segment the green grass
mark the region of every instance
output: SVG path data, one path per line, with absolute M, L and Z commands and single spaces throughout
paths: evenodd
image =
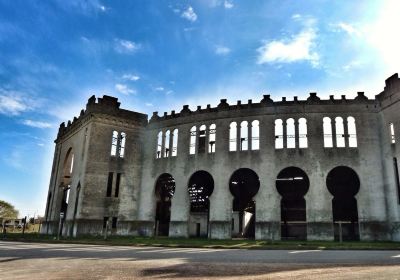
M 341 243 L 337 242 L 321 241 L 272 241 L 250 240 L 221 240 L 194 238 L 187 239 L 183 238 L 149 237 L 115 236 L 110 236 L 106 241 L 100 236 L 81 236 L 77 238 L 62 238 L 58 241 L 55 236 L 46 235 L 42 235 L 35 233 L 28 233 L 24 235 L 17 233 L 9 233 L 4 239 L 0 234 L 0 240 L 34 242 L 59 243 L 69 243 L 107 245 L 147 246 L 174 247 L 199 248 L 209 248 L 240 249 L 282 249 L 297 250 L 301 249 L 346 250 L 400 250 L 400 242 L 345 242 Z

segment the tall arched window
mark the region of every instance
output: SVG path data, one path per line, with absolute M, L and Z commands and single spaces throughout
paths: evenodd
M 336 117 L 335 120 L 336 138 L 336 146 L 339 147 L 345 147 L 345 140 L 344 129 L 343 118 L 341 117 Z
M 198 153 L 205 153 L 206 151 L 206 125 L 201 125 L 199 129 L 198 147 Z
M 323 120 L 323 127 L 324 147 L 333 147 L 333 141 L 332 128 L 331 119 L 328 117 L 324 117 Z
M 211 124 L 209 127 L 209 131 L 208 148 L 208 152 L 211 153 L 215 153 L 215 149 L 216 135 L 216 126 L 215 124 Z
M 190 130 L 190 141 L 189 154 L 195 154 L 196 150 L 196 143 L 197 131 L 196 126 L 193 126 Z
M 171 156 L 175 157 L 176 156 L 177 156 L 178 137 L 178 129 L 174 129 L 172 133 L 172 149 Z
M 395 135 L 394 124 L 392 123 L 389 124 L 390 129 L 391 143 L 394 144 L 395 144 Z
M 158 134 L 157 139 L 157 147 L 156 158 L 161 158 L 162 150 L 162 132 L 161 130 Z
M 167 130 L 165 134 L 164 152 L 164 157 L 168 157 L 170 152 L 170 130 Z
M 307 148 L 308 146 L 307 129 L 307 122 L 305 118 L 301 118 L 298 120 L 299 126 L 299 148 Z
M 125 150 L 126 138 L 126 134 L 125 132 L 121 132 L 120 134 L 119 153 L 119 157 L 123 158 L 124 156 Z
M 295 123 L 293 118 L 288 118 L 286 122 L 287 142 L 287 148 L 294 148 L 296 147 L 295 132 Z
M 237 149 L 237 123 L 235 122 L 231 122 L 229 132 L 229 151 L 236 151 Z
M 254 150 L 259 150 L 259 122 L 258 120 L 254 120 L 251 124 L 251 149 Z
M 275 119 L 275 149 L 282 149 L 283 147 L 283 122 L 281 119 L 277 119 L 276 121 Z
M 240 149 L 241 151 L 245 151 L 248 150 L 248 122 L 246 121 L 242 121 L 240 127 Z
M 117 152 L 118 138 L 118 133 L 117 131 L 113 131 L 112 136 L 111 154 L 111 156 L 116 156 Z
M 356 126 L 354 117 L 351 117 L 351 116 L 347 118 L 348 131 L 349 139 L 349 147 L 357 147 L 357 141 Z

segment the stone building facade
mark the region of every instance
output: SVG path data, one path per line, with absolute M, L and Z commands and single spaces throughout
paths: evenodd
M 258 103 L 249 102 L 231 105 L 224 98 L 215 109 L 209 105 L 192 111 L 186 104 L 181 111 L 159 116 L 156 111 L 149 121 L 147 115 L 122 109 L 117 99 L 109 96 L 99 98 L 91 97 L 79 117 L 60 126 L 57 137 L 46 209 L 42 233 L 57 234 L 58 229 L 65 236 L 108 233 L 122 235 L 167 235 L 173 237 L 201 236 L 219 239 L 242 237 L 271 240 L 290 239 L 325 240 L 343 239 L 354 240 L 400 240 L 400 192 L 398 167 L 400 134 L 400 80 L 396 74 L 387 79 L 384 90 L 373 99 L 369 99 L 360 91 L 354 99 L 345 98 L 322 100 L 314 92 L 305 100 L 290 100 L 273 101 L 268 94 Z

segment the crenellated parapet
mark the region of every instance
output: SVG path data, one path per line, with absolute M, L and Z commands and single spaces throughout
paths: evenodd
M 232 105 L 228 103 L 227 99 L 221 99 L 219 104 L 215 107 L 211 107 L 209 103 L 205 108 L 201 108 L 201 106 L 197 106 L 196 110 L 191 110 L 188 105 L 183 105 L 182 110 L 177 114 L 174 110 L 169 114 L 164 112 L 163 116 L 159 116 L 158 112 L 154 112 L 150 120 L 150 124 L 156 122 L 199 114 L 212 113 L 217 113 L 227 111 L 233 111 L 255 109 L 270 107 L 271 108 L 276 108 L 288 106 L 321 105 L 355 105 L 360 104 L 377 105 L 378 101 L 375 99 L 368 99 L 363 92 L 358 92 L 356 97 L 353 99 L 347 99 L 345 95 L 342 95 L 340 99 L 336 99 L 331 94 L 329 99 L 323 100 L 318 96 L 316 92 L 311 92 L 309 96 L 306 100 L 299 100 L 297 96 L 294 96 L 293 100 L 288 100 L 285 96 L 279 101 L 275 101 L 268 95 L 263 95 L 263 97 L 258 103 L 254 103 L 252 99 L 249 99 L 247 103 L 243 103 L 239 99 L 237 103 Z
M 65 122 L 61 123 L 58 132 L 56 141 L 70 133 L 80 128 L 82 125 L 84 123 L 94 115 L 99 115 L 106 116 L 110 118 L 114 118 L 123 119 L 127 122 L 133 123 L 137 123 L 144 126 L 148 123 L 146 114 L 131 111 L 120 108 L 120 103 L 117 98 L 105 95 L 96 99 L 95 94 L 88 99 L 88 101 L 86 105 L 86 109 L 81 109 L 79 117 L 74 117 L 72 121 L 70 119 L 65 125 Z

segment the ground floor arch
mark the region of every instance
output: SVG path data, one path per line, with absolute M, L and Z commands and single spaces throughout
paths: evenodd
M 360 187 L 360 181 L 356 172 L 348 166 L 339 166 L 334 168 L 328 173 L 326 181 L 327 187 L 330 193 L 334 196 L 332 200 L 332 209 L 334 228 L 334 236 L 335 240 L 359 240 L 358 208 L 355 196 L 359 191 Z
M 281 238 L 285 240 L 306 240 L 307 238 L 306 200 L 303 198 L 309 188 L 309 180 L 307 174 L 301 169 L 297 167 L 287 167 L 280 171 L 276 180 L 276 186 L 277 190 L 281 196 Z
M 189 231 L 189 236 L 194 237 L 208 237 L 209 233 L 209 218 L 210 202 L 209 198 L 214 190 L 214 180 L 210 173 L 204 170 L 200 170 L 193 173 L 189 180 L 188 185 L 188 190 L 190 201 L 190 206 L 189 223 L 188 227 Z
M 234 196 L 232 208 L 232 237 L 255 238 L 255 224 L 256 210 L 254 198 L 260 187 L 260 181 L 256 172 L 248 168 L 240 168 L 233 173 L 229 182 L 230 193 Z
M 175 192 L 175 180 L 171 174 L 165 173 L 160 175 L 157 180 L 155 186 L 156 209 L 155 214 L 155 236 L 168 236 L 169 232 L 169 228 L 171 213 L 171 201 L 173 196 Z

